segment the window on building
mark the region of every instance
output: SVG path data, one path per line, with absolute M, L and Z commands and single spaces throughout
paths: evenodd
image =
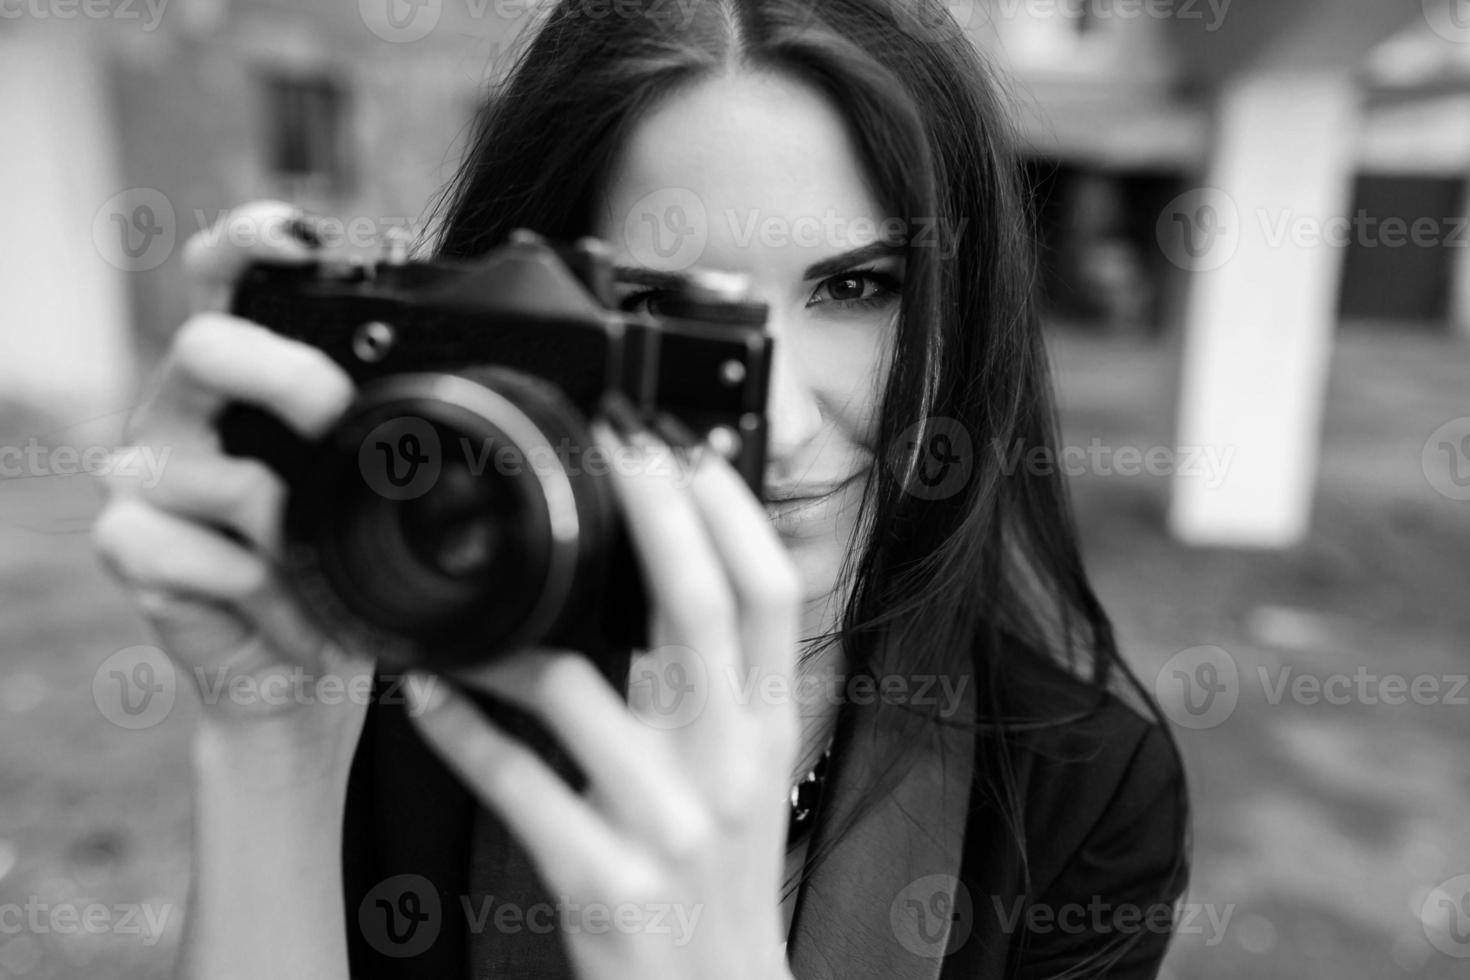
M 271 74 L 264 79 L 268 166 L 272 175 L 294 189 L 315 194 L 336 194 L 345 190 L 350 179 L 345 129 L 347 94 L 339 83 L 327 75 L 291 75 Z

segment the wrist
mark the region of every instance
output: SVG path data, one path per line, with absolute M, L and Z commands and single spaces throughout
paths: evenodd
M 216 977 L 346 978 L 347 957 L 341 862 L 341 842 L 350 752 L 339 765 L 328 752 L 312 752 L 293 729 L 263 724 L 222 723 L 214 718 L 200 723 L 191 746 L 195 775 L 194 836 L 195 878 L 181 976 Z
M 191 760 L 195 775 L 202 786 L 228 785 L 231 789 L 264 792 L 310 793 L 313 789 L 334 796 L 344 791 L 361 726 L 361 719 L 348 730 L 327 730 L 292 719 L 244 722 L 205 715 L 200 721 L 191 746 Z

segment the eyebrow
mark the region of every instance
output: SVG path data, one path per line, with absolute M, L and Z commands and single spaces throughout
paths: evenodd
M 844 272 L 855 266 L 872 260 L 902 255 L 905 247 L 903 243 L 880 240 L 822 260 L 809 266 L 804 272 L 803 280 L 822 279 Z M 637 266 L 616 266 L 613 271 L 618 282 L 659 289 L 677 289 L 684 280 L 682 274 L 659 271 Z
M 848 270 L 854 266 L 877 259 L 903 255 L 906 248 L 903 243 L 889 240 L 879 240 L 812 264 L 804 273 L 804 279 L 813 279 L 826 278 Z

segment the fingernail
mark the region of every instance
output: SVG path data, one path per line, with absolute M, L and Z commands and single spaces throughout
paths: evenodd
M 616 434 L 625 442 L 647 442 L 646 427 L 631 400 L 621 391 L 613 390 L 604 395 L 600 403 L 600 410 Z
M 287 226 L 288 234 L 307 247 L 314 249 L 321 248 L 323 244 L 316 219 L 309 215 L 302 213 L 292 218 Z
M 671 449 L 686 475 L 698 469 L 708 447 L 707 441 L 701 438 L 685 424 L 670 413 L 661 411 L 655 417 L 651 426 L 653 432 L 665 441 Z
M 660 411 L 655 417 L 651 426 L 652 430 L 672 446 L 686 450 L 693 450 L 702 445 L 704 441 L 680 420 L 668 412 Z

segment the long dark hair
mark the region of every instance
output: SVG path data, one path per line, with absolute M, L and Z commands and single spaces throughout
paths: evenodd
M 1064 479 L 1052 468 L 1004 465 L 1038 448 L 1051 453 L 1058 443 L 1048 364 L 1035 298 L 1035 236 L 1002 86 L 938 0 L 639 0 L 615 4 L 614 16 L 590 19 L 575 0 L 563 0 L 547 14 L 482 112 L 461 171 L 440 202 L 437 248 L 445 256 L 479 255 L 522 225 L 563 240 L 589 233 L 616 153 L 645 112 L 680 88 L 733 67 L 781 72 L 816 87 L 845 115 L 884 211 L 925 232 L 909 242 L 901 312 L 875 447 L 878 459 L 859 526 L 883 529 L 853 543 L 844 572 L 846 596 L 839 632 L 851 669 L 974 678 L 981 696 L 974 719 L 997 749 L 980 769 L 989 797 L 1007 813 L 1024 856 L 1019 806 L 1004 747 L 1025 731 L 1077 721 L 1079 714 L 1017 712 L 1006 695 L 1012 668 L 1020 658 L 1044 658 L 1090 683 L 1099 697 L 1120 693 L 1163 724 L 1151 699 L 1120 659 L 1109 620 L 1086 579 Z M 951 443 L 968 439 L 968 478 L 950 495 L 911 492 L 912 449 L 942 431 Z M 881 769 L 901 771 L 901 756 Z M 915 724 L 933 723 L 914 710 Z

